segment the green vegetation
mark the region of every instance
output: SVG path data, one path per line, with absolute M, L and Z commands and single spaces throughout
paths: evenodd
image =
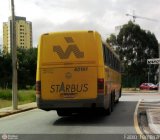
M 18 100 L 21 101 L 27 101 L 34 102 L 35 100 L 35 91 L 33 90 L 19 90 L 18 93 Z M 12 91 L 10 90 L 0 90 L 0 99 L 9 100 L 13 99 L 12 98 Z
M 35 90 L 36 76 L 36 72 L 37 54 L 37 48 L 32 48 L 30 49 L 18 49 L 17 52 L 17 56 L 18 60 L 17 64 L 18 72 L 18 90 L 19 88 L 18 95 L 18 104 L 23 104 L 33 102 L 35 102 L 35 93 L 34 88 Z M 7 107 L 12 105 L 12 93 L 11 89 L 12 85 L 12 64 L 11 53 L 9 54 L 2 54 L 0 51 L 0 108 Z M 28 89 L 26 90 L 20 90 L 22 89 Z
M 34 90 L 20 90 L 18 93 L 18 97 L 19 101 L 23 101 L 34 102 L 36 101 L 35 92 Z
M 0 90 L 0 99 L 9 100 L 13 99 L 12 98 L 12 95 L 11 90 Z
M 140 83 L 144 82 L 148 82 L 148 72 L 150 71 L 150 80 L 149 82 L 155 83 L 159 82 L 155 80 L 156 73 L 158 66 L 159 65 L 154 65 L 150 66 L 150 70 L 149 70 L 149 66 L 147 64 L 147 59 L 156 58 L 158 58 L 158 49 L 159 45 L 157 40 L 154 34 L 149 31 L 141 29 L 141 27 L 129 20 L 128 24 L 123 25 L 118 35 L 117 36 L 113 34 L 108 38 L 107 37 L 107 42 L 113 46 L 115 46 L 115 51 L 116 49 L 117 54 L 119 54 L 121 61 L 124 67 L 122 75 L 122 86 L 125 87 L 139 87 Z
M 34 89 L 36 80 L 36 73 L 37 55 L 37 48 L 32 48 L 30 49 L 18 49 L 17 54 L 18 61 L 17 65 L 18 71 L 18 88 L 21 89 Z M 4 56 L 0 55 L 0 88 L 5 89 L 11 89 L 12 81 L 12 63 L 11 54 L 5 54 Z
M 34 90 L 19 90 L 18 93 L 18 102 L 19 104 L 23 104 L 27 103 L 34 102 L 36 101 L 35 92 Z M 12 91 L 10 90 L 0 90 L 0 108 L 11 106 L 12 102 Z
M 0 99 L 0 108 L 3 108 L 8 107 L 12 105 L 12 101 L 8 100 L 6 100 Z

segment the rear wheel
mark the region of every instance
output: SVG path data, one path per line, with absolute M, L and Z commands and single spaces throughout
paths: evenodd
M 109 115 L 110 115 L 113 109 L 112 106 L 112 102 L 111 104 L 112 100 L 110 99 L 109 108 L 106 110 L 106 114 Z
M 110 115 L 112 111 L 112 98 L 110 93 L 109 104 L 109 105 L 107 109 L 105 108 L 100 108 L 97 110 L 98 114 L 103 116 Z
M 122 95 L 122 89 L 120 89 L 120 91 L 119 96 L 120 94 L 119 99 Z
M 111 110 L 113 113 L 115 99 L 115 93 L 113 91 L 111 94 Z
M 102 113 L 104 114 L 102 115 L 110 115 L 113 109 L 112 104 L 112 94 L 111 94 L 109 102 L 109 106 L 108 109 L 103 109 Z
M 121 88 L 119 92 L 119 97 L 118 98 L 115 102 L 115 103 L 119 103 L 119 99 L 121 96 Z
M 115 103 L 119 103 L 119 98 L 118 98 Z

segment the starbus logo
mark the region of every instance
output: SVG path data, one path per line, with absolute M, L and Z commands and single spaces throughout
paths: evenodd
M 74 54 L 76 58 L 83 58 L 84 56 L 84 52 L 81 52 L 78 47 L 75 43 L 72 37 L 66 37 L 64 38 L 65 40 L 68 44 L 68 46 L 66 50 L 64 52 L 61 46 L 59 45 L 57 45 L 53 46 L 53 52 L 56 52 L 60 58 L 61 59 L 68 59 L 71 53 L 73 52 L 73 54 Z

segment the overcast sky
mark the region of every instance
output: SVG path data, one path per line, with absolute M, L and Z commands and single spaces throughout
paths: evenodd
M 27 18 L 27 20 L 32 22 L 33 30 L 33 45 L 35 46 L 37 45 L 39 36 L 43 33 L 49 32 L 69 30 L 96 30 L 102 35 L 103 39 L 107 37 L 110 33 L 115 33 L 115 26 L 126 24 L 126 23 L 133 18 L 125 16 L 126 13 L 132 14 L 133 10 L 135 11 L 135 15 L 139 16 L 144 17 L 160 20 L 160 0 L 15 0 L 15 14 L 18 16 L 23 16 Z M 11 15 L 10 8 L 11 8 L 10 1 L 12 0 L 0 0 L 0 44 L 2 44 L 3 32 L 3 22 L 9 21 L 7 17 Z M 160 21 L 156 22 L 143 19 L 136 18 L 136 23 L 140 25 L 143 29 L 148 30 L 155 34 L 160 43 Z

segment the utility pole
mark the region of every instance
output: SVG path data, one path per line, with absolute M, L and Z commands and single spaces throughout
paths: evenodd
M 159 66 L 159 71 L 158 74 L 159 72 L 158 80 L 158 84 L 159 82 L 158 87 L 158 92 L 160 95 L 160 63 Z M 160 45 L 158 45 L 159 59 L 160 57 Z
M 14 110 L 18 109 L 17 104 L 17 54 L 16 39 L 16 30 L 15 28 L 16 24 L 15 19 L 14 4 L 14 0 L 11 0 L 11 12 L 12 16 L 11 25 L 12 28 L 11 29 L 12 33 L 11 31 L 11 44 L 12 60 L 12 104 L 13 110 Z

